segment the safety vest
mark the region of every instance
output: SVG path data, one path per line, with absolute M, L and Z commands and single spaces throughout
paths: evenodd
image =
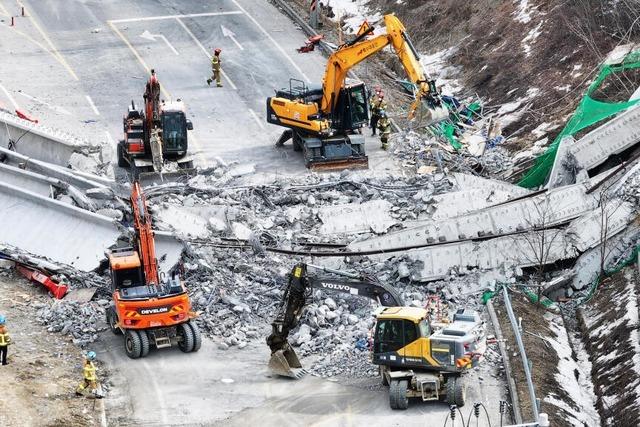
M 382 118 L 378 123 L 378 127 L 382 134 L 389 134 L 390 132 L 390 122 L 388 118 Z
M 3 347 L 8 345 L 10 341 L 10 338 L 8 333 L 7 333 L 5 328 L 1 328 L 0 331 L 0 346 L 2 346 Z
M 211 59 L 212 67 L 213 70 L 217 71 L 221 70 L 220 69 L 221 62 L 220 59 L 218 56 L 214 55 Z
M 93 363 L 94 362 L 88 362 L 84 364 L 83 372 L 84 370 L 84 379 L 88 381 L 96 381 L 96 369 Z

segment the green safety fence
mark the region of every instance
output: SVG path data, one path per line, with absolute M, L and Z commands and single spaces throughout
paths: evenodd
M 631 69 L 640 68 L 640 51 L 635 51 L 628 54 L 621 63 L 612 65 L 603 64 L 597 77 L 588 89 L 573 115 L 559 134 L 545 152 L 537 158 L 534 165 L 520 181 L 518 185 L 527 188 L 534 188 L 544 184 L 553 166 L 560 141 L 567 136 L 572 136 L 584 129 L 608 118 L 638 103 L 640 99 L 626 102 L 607 102 L 596 100 L 591 96 L 602 84 L 606 78 L 612 74 L 619 73 Z
M 482 304 L 486 304 L 492 298 L 500 293 L 500 289 L 502 285 L 498 284 L 497 290 L 493 291 L 488 290 L 483 293 L 481 298 Z M 532 303 L 538 303 L 538 297 L 536 293 L 532 291 L 528 288 L 523 286 L 522 288 L 524 293 L 527 297 Z M 543 295 L 541 299 L 541 304 L 547 309 L 551 308 L 555 308 L 556 303 Z
M 619 272 L 624 268 L 632 264 L 636 263 L 640 249 L 640 245 L 637 245 L 631 253 L 630 256 L 626 258 L 620 262 L 614 267 L 610 269 L 605 270 L 603 277 L 597 277 L 591 282 L 588 293 L 584 296 L 580 302 L 581 305 L 591 300 L 595 293 L 599 285 L 605 277 L 609 277 Z

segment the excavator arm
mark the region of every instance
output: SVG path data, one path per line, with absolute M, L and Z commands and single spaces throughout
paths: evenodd
M 143 266 L 146 284 L 148 285 L 155 284 L 159 284 L 158 269 L 155 248 L 155 244 L 151 221 L 151 217 L 147 209 L 146 199 L 138 181 L 134 181 L 131 196 L 131 202 L 134 220 L 134 226 L 140 259 Z
M 306 374 L 295 352 L 288 341 L 289 334 L 298 324 L 307 302 L 307 298 L 313 289 L 319 289 L 344 293 L 370 298 L 385 306 L 403 306 L 401 295 L 392 287 L 379 282 L 374 278 L 361 275 L 351 274 L 316 266 L 300 263 L 293 268 L 288 278 L 288 282 L 277 314 L 272 323 L 272 334 L 266 339 L 271 351 L 271 358 L 269 362 L 269 368 L 278 375 L 299 378 Z M 334 274 L 331 276 L 308 276 L 307 267 L 319 269 Z
M 410 119 L 414 116 L 418 107 L 423 100 L 427 100 L 432 108 L 439 107 L 440 103 L 433 81 L 429 81 L 427 76 L 419 60 L 419 55 L 410 39 L 402 22 L 394 15 L 384 15 L 386 34 L 379 35 L 369 39 L 365 38 L 374 31 L 374 27 L 368 26 L 365 30 L 361 31 L 356 39 L 344 45 L 333 53 L 329 58 L 323 81 L 323 96 L 320 109 L 327 114 L 335 107 L 340 89 L 344 86 L 347 74 L 351 68 L 391 44 L 403 67 L 408 77 L 417 87 L 416 99 L 410 110 Z

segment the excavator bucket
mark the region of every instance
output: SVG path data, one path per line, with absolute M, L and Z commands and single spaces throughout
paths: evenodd
M 428 126 L 439 123 L 449 118 L 449 110 L 443 105 L 435 106 L 425 100 L 417 99 L 415 100 L 410 109 L 409 119 L 414 119 L 422 126 Z
M 302 366 L 294 350 L 289 345 L 286 349 L 274 351 L 271 356 L 268 366 L 273 373 L 280 376 L 290 377 L 296 379 L 302 378 L 307 372 Z

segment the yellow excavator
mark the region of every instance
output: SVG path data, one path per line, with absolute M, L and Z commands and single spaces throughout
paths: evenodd
M 322 86 L 313 87 L 295 79 L 290 79 L 288 88 L 275 91 L 277 96 L 267 98 L 267 122 L 288 128 L 279 139 L 276 145 L 282 145 L 291 138 L 294 150 L 303 152 L 306 166 L 312 169 L 340 169 L 348 167 L 368 168 L 368 158 L 365 152 L 365 139 L 359 130 L 367 125 L 369 117 L 367 92 L 363 82 L 346 82 L 347 74 L 351 68 L 388 46 L 392 46 L 409 78 L 415 85 L 415 100 L 410 109 L 409 117 L 413 118 L 418 108 L 422 106 L 427 110 L 424 115 L 425 125 L 435 123 L 448 118 L 448 111 L 441 101 L 433 80 L 429 79 L 419 60 L 419 56 L 400 20 L 395 15 L 385 15 L 386 34 L 371 36 L 375 28 L 371 25 L 359 32 L 354 40 L 339 47 L 328 59 Z
M 267 367 L 276 375 L 298 379 L 307 374 L 289 341 L 289 334 L 298 326 L 314 290 L 342 293 L 372 299 L 385 308 L 376 314 L 376 324 L 373 338 L 372 363 L 378 366 L 383 384 L 389 386 L 389 401 L 391 409 L 407 409 L 410 397 L 425 401 L 444 400 L 453 405 L 464 406 L 466 390 L 463 373 L 477 365 L 486 349 L 486 333 L 484 325 L 478 313 L 467 309 L 457 309 L 452 320 L 439 316 L 434 318 L 431 311 L 424 308 L 404 306 L 400 293 L 393 287 L 367 275 L 349 273 L 304 263 L 298 263 L 292 269 L 277 313 L 272 322 L 272 331 L 266 341 L 272 353 Z M 308 267 L 328 273 L 324 275 L 312 275 L 307 273 Z

